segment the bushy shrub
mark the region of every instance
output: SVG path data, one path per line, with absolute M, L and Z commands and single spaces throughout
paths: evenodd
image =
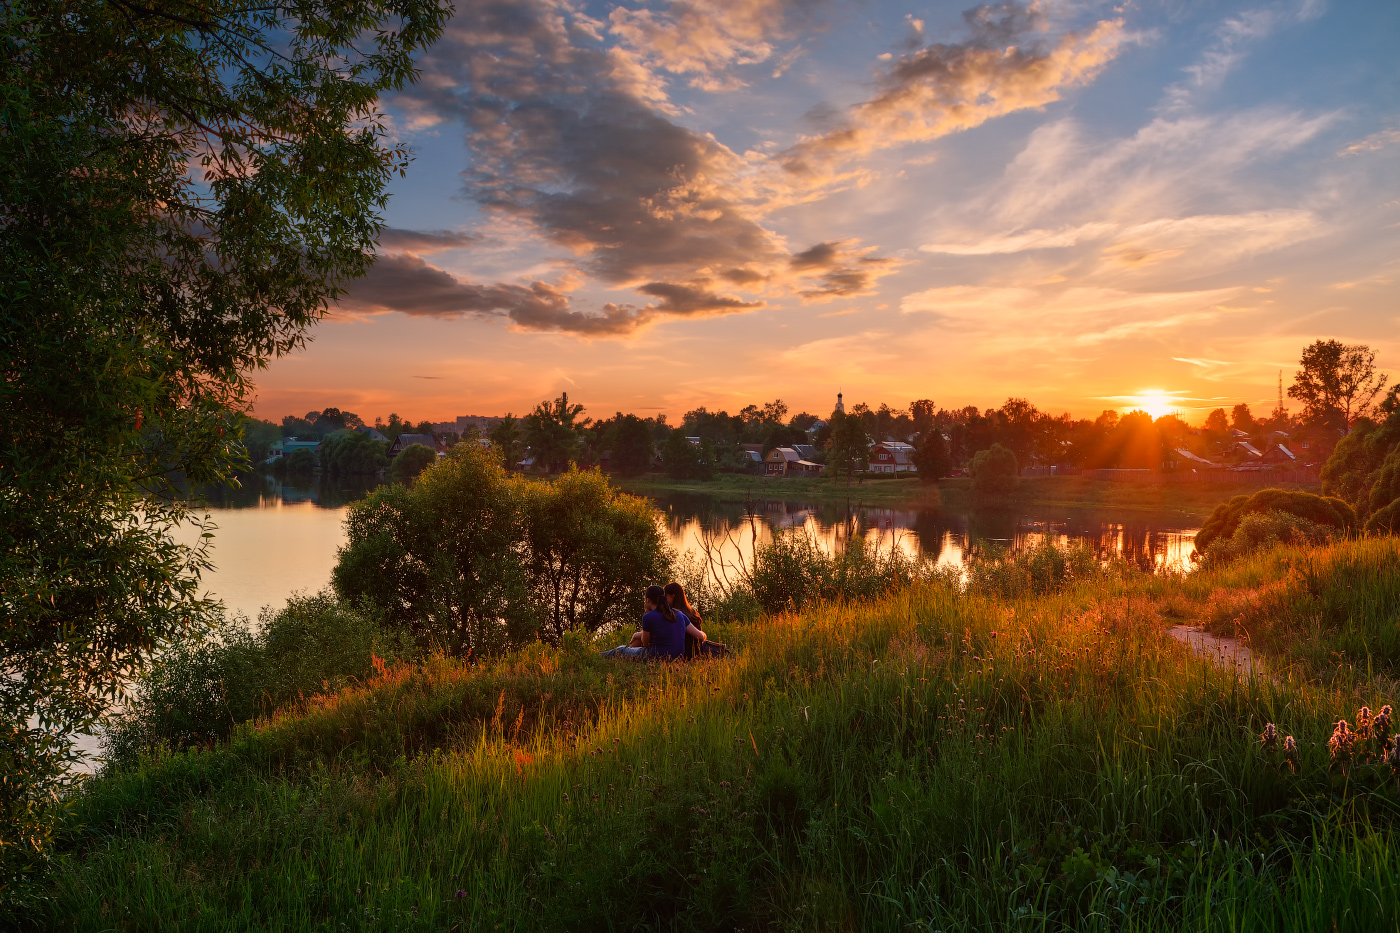
M 236 724 L 269 715 L 278 708 L 316 694 L 336 691 L 350 681 L 373 675 L 377 657 L 382 665 L 413 656 L 412 643 L 387 631 L 379 614 L 368 605 L 354 606 L 327 593 L 294 597 L 281 610 L 264 609 L 256 631 L 244 620 L 233 620 L 205 638 L 192 638 L 164 652 L 140 680 L 126 709 L 108 728 L 103 741 L 110 767 L 119 768 L 157 746 L 179 749 L 210 744 L 227 736 Z
M 969 467 L 974 492 L 980 496 L 1004 496 L 1014 491 L 1020 475 L 1017 460 L 1013 452 L 999 444 L 993 444 L 991 448 L 978 452 L 973 458 Z
M 278 459 L 274 465 L 279 471 L 300 474 L 308 474 L 314 471 L 317 465 L 316 454 L 309 448 L 299 448 L 288 455 Z
M 644 501 L 618 492 L 599 472 L 572 469 L 553 481 L 537 482 L 505 472 L 495 454 L 472 444 L 457 444 L 445 459 L 424 473 L 413 486 L 380 487 L 352 509 L 347 520 L 348 541 L 333 572 L 334 587 L 344 598 L 373 600 L 393 624 L 411 632 L 423 648 L 434 647 L 456 656 L 497 654 L 540 637 L 555 643 L 570 629 L 602 630 L 639 611 L 644 587 L 668 576 L 672 556 L 652 510 Z
M 1276 510 L 1265 512 L 1255 512 L 1243 515 L 1230 538 L 1216 538 L 1203 554 L 1206 565 L 1218 565 L 1246 555 L 1281 545 L 1320 544 L 1329 541 L 1341 532 L 1334 526 L 1316 523 L 1291 512 Z
M 1325 526 L 1339 532 L 1353 531 L 1357 525 L 1356 512 L 1342 499 L 1279 489 L 1265 489 L 1250 495 L 1239 495 L 1217 506 L 1194 539 L 1197 554 L 1205 555 L 1214 543 L 1231 539 L 1242 521 L 1247 515 L 1274 512 L 1288 513 L 1315 525 Z
M 423 444 L 411 444 L 394 457 L 390 469 L 390 476 L 395 482 L 404 483 L 417 477 L 428 467 L 437 461 L 437 452 Z
M 1084 542 L 1071 542 L 1062 546 L 1051 541 L 1013 551 L 993 551 L 976 554 L 967 564 L 966 588 L 968 592 L 1007 599 L 1052 593 L 1072 583 L 1085 581 L 1118 570 L 1113 565 L 1101 563 L 1093 548 Z

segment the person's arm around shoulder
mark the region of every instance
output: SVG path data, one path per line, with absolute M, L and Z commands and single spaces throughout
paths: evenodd
M 702 642 L 707 641 L 707 636 L 705 632 L 697 627 L 694 622 L 687 620 L 686 633 Z

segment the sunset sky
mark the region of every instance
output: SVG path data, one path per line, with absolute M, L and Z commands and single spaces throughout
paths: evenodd
M 761 0 L 625 3 L 460 0 L 446 35 L 422 60 L 419 85 L 383 102 L 393 130 L 417 155 L 405 178 L 394 180 L 376 267 L 315 332 L 311 347 L 260 374 L 257 414 L 272 418 L 337 404 L 370 420 L 393 411 L 418 419 L 524 411 L 565 389 L 595 417 L 621 410 L 678 417 L 698 405 L 731 410 L 781 396 L 793 409 L 827 413 L 839 388 L 849 402 L 997 406 L 1010 395 L 1080 416 L 1132 406 L 1138 395 L 1164 396 L 1196 422 L 1211 408 L 1245 401 L 1266 412 L 1306 343 L 1323 336 L 1373 345 L 1384 368 L 1400 366 L 1400 2 L 1393 0 L 1062 2 L 992 6 Z

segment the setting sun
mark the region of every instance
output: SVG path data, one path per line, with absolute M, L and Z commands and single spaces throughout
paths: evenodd
M 1135 395 L 1122 397 L 1130 402 L 1120 410 L 1125 414 L 1131 411 L 1138 410 L 1145 411 L 1155 419 L 1180 410 L 1175 399 L 1159 390 L 1145 390 Z

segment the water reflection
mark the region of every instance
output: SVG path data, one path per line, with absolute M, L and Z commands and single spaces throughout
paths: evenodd
M 726 502 L 698 495 L 653 496 L 674 545 L 682 553 L 704 553 L 722 549 L 730 561 L 749 561 L 755 546 L 770 541 L 775 531 L 800 528 L 829 550 L 838 549 L 853 536 L 861 536 L 870 545 L 884 549 L 898 547 L 910 556 L 959 567 L 974 555 L 994 550 L 1020 549 L 1049 540 L 1062 544 L 1075 540 L 1089 544 L 1102 561 L 1119 556 L 1142 570 L 1187 569 L 1196 529 L 1148 516 L 1127 518 L 1091 511 L 1062 513 L 998 510 L 950 512 L 937 509 L 852 507 L 839 504 L 767 500 Z
M 1103 560 L 1119 555 L 1145 571 L 1188 567 L 1195 529 L 1157 516 L 1098 512 L 984 510 L 957 512 L 910 507 L 847 507 L 843 504 L 764 499 L 736 503 L 699 494 L 675 494 L 652 497 L 675 550 L 684 555 L 720 554 L 729 563 L 751 562 L 754 549 L 782 529 L 802 529 L 829 552 L 840 548 L 855 535 L 884 550 L 895 546 L 909 555 L 960 568 L 971 556 L 992 550 L 1018 549 L 1048 540 L 1087 542 Z M 254 473 L 244 477 L 239 487 L 204 490 L 217 530 L 214 542 L 215 571 L 204 579 L 207 589 L 233 612 L 255 618 L 263 606 L 281 606 L 293 592 L 313 592 L 327 585 L 345 535 L 343 522 L 347 505 L 364 497 L 377 483 L 372 479 L 327 477 L 287 478 Z

